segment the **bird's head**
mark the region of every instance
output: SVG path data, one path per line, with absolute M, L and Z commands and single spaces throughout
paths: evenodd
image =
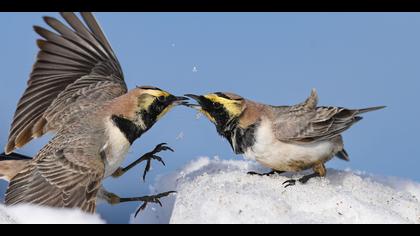
M 198 104 L 188 104 L 189 107 L 196 109 L 205 115 L 211 122 L 215 124 L 219 131 L 220 132 L 232 123 L 232 121 L 238 120 L 244 111 L 246 107 L 246 103 L 244 98 L 238 95 L 231 93 L 215 92 L 217 93 L 213 93 L 205 95 L 196 95 L 190 94 L 184 95 L 196 100 Z
M 149 86 L 140 86 L 142 87 L 137 87 L 134 91 L 137 101 L 136 114 L 136 118 L 141 120 L 140 123 L 143 122 L 145 128 L 148 129 L 152 127 L 154 123 L 159 120 L 174 107 L 178 105 L 187 105 L 186 101 L 189 98 L 175 96 L 161 89 L 155 87 Z
M 131 143 L 149 129 L 168 112 L 175 106 L 180 105 L 187 105 L 186 101 L 189 98 L 175 96 L 159 88 L 148 86 L 142 86 L 134 89 L 119 98 L 111 104 L 111 118 L 115 125 L 121 129 L 126 135 L 128 139 Z

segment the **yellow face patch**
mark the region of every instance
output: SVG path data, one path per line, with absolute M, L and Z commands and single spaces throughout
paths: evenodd
M 149 94 L 155 97 L 162 97 L 160 96 L 167 97 L 171 95 L 168 92 L 160 90 L 146 90 L 145 93 Z
M 144 95 L 140 96 L 138 100 L 139 100 L 139 107 L 144 110 L 148 110 L 149 108 L 153 103 L 156 98 L 152 96 L 151 96 L 148 94 L 142 94 Z
M 211 101 L 218 103 L 224 106 L 227 112 L 229 113 L 230 117 L 236 117 L 240 115 L 243 111 L 243 106 L 242 101 L 228 99 L 223 97 L 221 97 L 215 94 L 211 94 L 203 96 Z M 210 115 L 208 114 L 207 114 L 208 116 Z
M 158 90 L 146 90 L 139 98 L 139 107 L 144 110 L 149 110 L 151 106 L 155 100 L 162 96 L 166 98 L 166 97 L 170 96 L 170 94 L 164 91 Z

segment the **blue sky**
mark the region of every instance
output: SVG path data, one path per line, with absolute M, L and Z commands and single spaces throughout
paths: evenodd
M 418 169 L 420 162 L 419 140 L 420 126 L 418 122 L 420 114 L 418 103 L 420 99 L 420 15 L 412 13 L 100 13 L 96 14 L 122 65 L 128 86 L 132 88 L 138 85 L 155 85 L 179 95 L 187 93 L 204 93 L 216 91 L 231 91 L 253 100 L 275 105 L 286 105 L 302 102 L 309 94 L 312 87 L 318 90 L 321 105 L 334 105 L 352 108 L 360 108 L 379 105 L 388 105 L 386 109 L 364 115 L 365 119 L 344 133 L 345 146 L 350 156 L 351 162 L 345 162 L 335 159 L 327 163 L 328 167 L 341 169 L 348 168 L 360 170 L 379 175 L 399 176 L 420 181 L 420 173 Z M 175 149 L 176 153 L 161 153 L 168 166 L 155 165 L 145 184 L 140 181 L 143 164 L 120 179 L 107 181 L 105 187 L 122 196 L 134 196 L 147 194 L 155 177 L 177 169 L 199 156 L 218 156 L 225 159 L 243 158 L 233 154 L 228 143 L 217 135 L 213 125 L 204 118 L 196 120 L 195 111 L 180 107 L 173 110 L 135 144 L 127 158 L 128 163 L 161 142 L 167 142 Z M 34 24 L 45 25 L 40 17 L 46 15 L 59 16 L 55 13 L 0 13 L 2 33 L 0 48 L 1 79 L 0 94 L 1 107 L 0 120 L 0 145 L 4 147 L 16 104 L 25 87 L 37 50 L 34 40 L 39 37 L 31 30 Z M 120 223 L 127 222 L 130 213 L 136 210 L 137 202 L 117 206 L 100 205 L 99 211 L 109 222 Z M 49 137 L 37 140 L 19 151 L 33 156 L 47 141 Z M 0 195 L 5 191 L 6 184 L 0 183 Z M 183 139 L 176 139 L 181 132 L 185 135 Z

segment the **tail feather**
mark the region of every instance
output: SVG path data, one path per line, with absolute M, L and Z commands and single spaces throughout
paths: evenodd
M 372 107 L 368 108 L 360 109 L 357 110 L 359 114 L 373 111 L 383 109 L 387 107 L 385 106 L 375 106 L 377 107 Z
M 349 158 L 349 156 L 345 149 L 343 149 L 336 154 L 336 155 L 339 159 L 347 161 L 351 160 Z

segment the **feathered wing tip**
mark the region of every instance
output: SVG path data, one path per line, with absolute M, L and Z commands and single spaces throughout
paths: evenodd
M 0 154 L 0 161 L 7 160 L 29 160 L 33 159 L 31 157 L 20 154 L 13 152 L 9 154 L 3 153 Z
M 373 111 L 383 109 L 387 107 L 385 106 L 378 106 L 374 107 L 366 108 L 362 109 L 358 109 L 358 112 L 359 114 Z
M 5 153 L 1 153 L 0 156 L 0 179 L 4 180 L 9 181 L 18 173 L 24 168 L 25 168 L 32 158 L 30 157 L 15 153 L 9 154 L 11 155 L 6 155 Z
M 8 142 L 5 148 L 5 153 L 7 154 L 49 131 L 54 131 L 64 124 L 52 119 L 59 112 L 63 112 L 63 108 L 72 102 L 64 97 L 103 81 L 109 81 L 112 74 L 112 83 L 122 86 L 122 90 L 127 90 L 123 77 L 122 69 L 114 52 L 104 33 L 92 13 L 81 13 L 81 18 L 74 13 L 68 12 L 62 12 L 63 21 L 50 17 L 43 17 L 50 29 L 34 25 L 35 32 L 43 38 L 36 41 L 39 51 L 24 93 L 21 97 L 17 106 L 9 134 Z M 95 75 L 95 79 L 87 80 L 75 87 L 76 81 L 88 75 Z M 58 101 L 59 96 L 64 99 Z
M 318 96 L 317 92 L 315 88 L 313 88 L 310 95 L 301 105 L 309 109 L 315 109 L 318 103 Z

